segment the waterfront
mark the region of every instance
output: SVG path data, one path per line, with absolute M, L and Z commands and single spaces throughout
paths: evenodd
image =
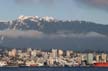
M 104 67 L 2 67 L 1 66 L 0 71 L 108 71 L 108 68 Z
M 95 66 L 104 67 L 108 67 L 108 55 L 107 53 L 103 53 L 89 52 L 88 53 L 84 52 L 83 53 L 74 51 L 72 50 L 66 50 L 66 51 L 59 49 L 53 49 L 49 51 L 40 50 L 38 49 L 34 49 L 28 48 L 24 50 L 22 49 L 23 50 L 19 49 L 15 49 L 15 48 L 13 49 L 1 49 L 0 52 L 1 50 L 0 57 L 0 67 L 18 67 L 22 66 L 33 67 L 41 67 L 45 66 L 52 67 L 84 67 Z

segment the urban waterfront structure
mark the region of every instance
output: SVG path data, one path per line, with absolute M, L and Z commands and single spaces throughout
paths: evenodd
M 101 62 L 99 63 L 104 63 L 108 62 L 108 55 L 107 53 L 103 53 L 89 52 L 76 52 L 72 50 L 64 50 L 66 51 L 59 49 L 53 49 L 49 51 L 42 50 L 29 48 L 25 49 L 17 49 L 13 48 L 15 49 L 1 49 L 0 52 L 1 52 L 0 55 L 0 67 L 4 67 L 4 66 L 8 67 L 19 66 L 42 66 L 57 67 L 62 67 L 67 66 L 71 67 L 80 66 L 93 66 L 95 64 Z

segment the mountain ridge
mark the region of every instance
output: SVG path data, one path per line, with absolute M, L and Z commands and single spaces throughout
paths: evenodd
M 0 36 L 1 40 L 0 41 L 0 45 L 7 47 L 16 47 L 17 49 L 17 46 L 23 48 L 30 47 L 43 48 L 41 49 L 50 48 L 73 49 L 80 49 L 80 50 L 84 49 L 84 50 L 89 48 L 92 49 L 101 49 L 105 50 L 107 48 L 108 44 L 108 25 L 99 24 L 91 22 L 81 21 L 66 21 L 58 20 L 52 17 L 49 17 L 47 16 L 43 18 L 44 17 L 32 16 L 21 16 L 16 19 L 11 21 L 5 22 L 0 22 Z

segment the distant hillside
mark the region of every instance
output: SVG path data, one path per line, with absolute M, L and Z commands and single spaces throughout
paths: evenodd
M 108 25 L 104 25 L 91 22 L 81 21 L 65 21 L 54 19 L 56 18 L 45 16 L 47 17 L 30 16 L 20 16 L 18 19 L 6 22 L 0 22 L 0 36 L 1 38 L 0 43 L 2 46 L 11 47 L 9 48 L 13 47 L 20 48 L 18 47 L 25 48 L 29 47 L 36 48 L 48 49 L 53 48 L 70 49 L 80 50 L 91 49 L 99 49 L 106 50 L 108 46 Z

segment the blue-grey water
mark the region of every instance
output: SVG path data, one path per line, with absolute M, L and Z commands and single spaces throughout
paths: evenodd
M 102 68 L 94 67 L 2 67 L 4 68 L 0 68 L 0 71 L 108 71 L 108 68 L 106 68 L 100 67 Z

